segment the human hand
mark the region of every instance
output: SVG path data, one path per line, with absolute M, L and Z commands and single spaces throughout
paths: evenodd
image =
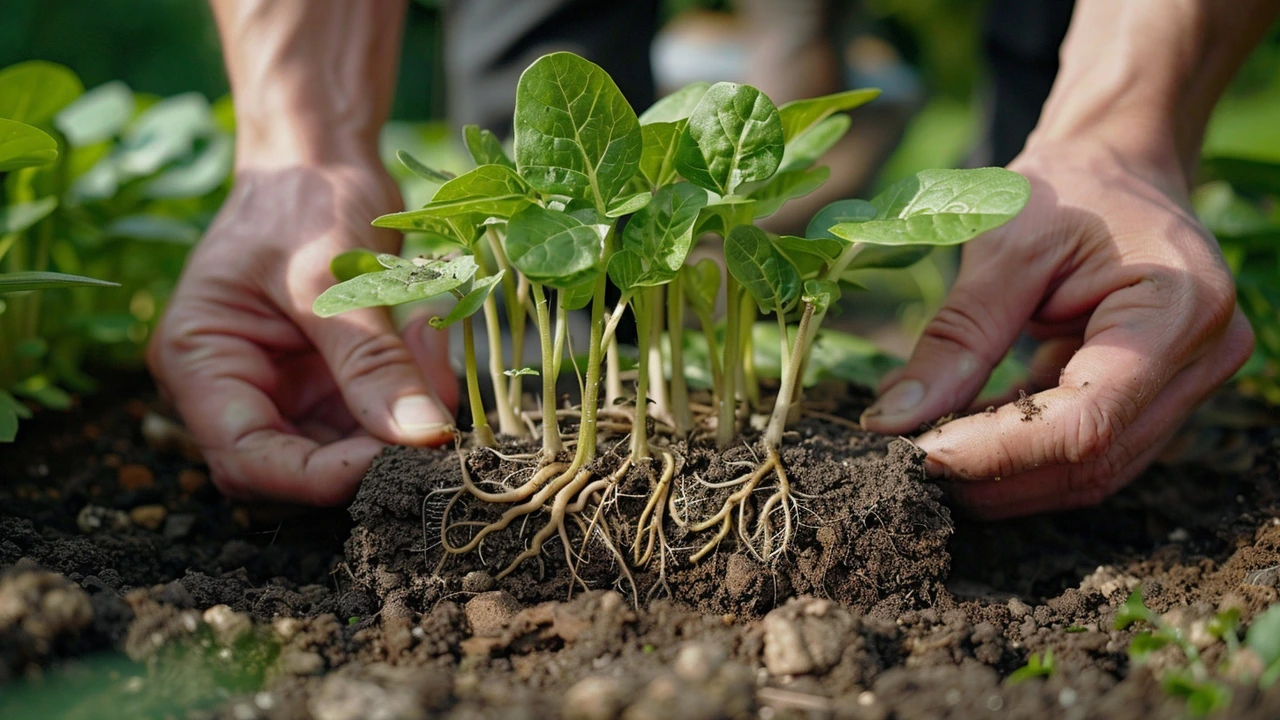
M 369 227 L 373 217 L 400 209 L 399 190 L 374 159 L 362 162 L 337 164 L 300 164 L 240 170 L 230 195 L 209 231 L 193 253 L 149 349 L 149 364 L 163 391 L 171 397 L 203 450 L 218 489 L 232 497 L 274 499 L 319 505 L 338 504 L 351 496 L 374 455 L 387 443 L 427 445 L 448 441 L 458 389 L 448 361 L 446 337 L 420 321 L 409 323 L 401 339 L 384 310 L 366 310 L 324 320 L 312 314 L 313 299 L 334 282 L 328 266 L 335 254 L 356 248 L 395 253 L 399 246 L 398 234 Z
M 1183 178 L 1124 158 L 1111 146 L 1086 140 L 1054 140 L 1033 145 L 1009 166 L 1031 180 L 1032 199 L 1015 221 L 964 246 L 959 276 L 944 306 L 927 327 L 906 366 L 884 380 L 881 399 L 862 417 L 865 428 L 886 433 L 912 433 L 923 423 L 968 407 L 1019 334 L 1024 331 L 1042 342 L 1029 368 L 1030 399 L 946 423 L 918 437 L 929 473 L 953 480 L 956 500 L 980 517 L 996 518 L 1096 504 L 1131 480 L 1156 457 L 1190 410 L 1245 362 L 1252 350 L 1252 330 L 1235 306 L 1234 284 L 1215 241 L 1191 214 Z

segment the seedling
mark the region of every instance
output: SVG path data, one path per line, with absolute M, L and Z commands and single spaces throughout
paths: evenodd
M 778 559 L 789 549 L 799 514 L 782 457 L 785 429 L 800 416 L 802 382 L 823 319 L 857 269 L 905 266 L 935 247 L 963 242 L 1014 217 L 1030 196 L 1026 179 L 1006 170 L 933 171 L 906 178 L 872 201 L 839 201 L 820 212 L 803 237 L 773 235 L 753 223 L 824 183 L 831 171 L 814 163 L 851 127 L 845 112 L 877 97 L 877 90 L 858 90 L 776 106 L 754 87 L 731 83 L 689 85 L 637 116 L 608 75 L 596 65 L 567 52 L 542 56 L 524 72 L 517 87 L 513 159 L 490 132 L 468 126 L 463 136 L 477 168 L 455 177 L 400 155 L 411 171 L 441 186 L 425 207 L 375 219 L 376 226 L 428 233 L 457 249 L 450 256 L 409 261 L 353 255 L 333 265 L 340 283 L 316 300 L 322 315 L 450 293 L 459 305 L 435 325 L 463 322 L 468 384 L 477 445 L 494 444 L 478 391 L 470 316 L 483 306 L 500 434 L 541 434 L 541 453 L 502 457 L 531 465 L 525 480 L 481 490 L 461 453 L 462 486 L 438 491 L 449 495 L 439 535 L 447 556 L 477 550 L 486 537 L 549 507 L 549 519 L 499 577 L 539 554 L 545 541 L 558 532 L 571 568 L 575 566 L 568 530 L 576 524 L 585 539 L 595 533 L 623 567 L 648 565 L 657 557 L 661 585 L 672 549 L 666 541 L 667 518 L 700 539 L 688 558 L 696 563 L 732 536 L 763 561 Z M 701 517 L 683 499 L 684 477 L 669 438 L 714 442 L 722 449 L 742 440 L 740 421 L 749 407 L 769 414 L 755 468 L 715 487 L 729 494 L 715 510 Z M 562 408 L 555 391 L 568 344 L 567 315 L 580 308 L 589 311 L 590 333 L 578 407 Z M 782 367 L 777 395 L 770 410 L 751 362 L 755 320 L 771 314 L 776 322 Z M 649 481 L 640 516 L 630 519 L 629 562 L 601 514 L 616 511 L 618 486 L 632 472 Z M 685 376 L 685 310 L 698 320 L 712 386 L 710 404 L 694 403 Z M 638 354 L 633 397 L 623 396 L 616 329 L 629 312 L 636 322 Z M 456 504 L 477 501 L 508 506 L 491 524 L 451 520 Z M 711 260 L 687 261 L 696 239 L 709 234 L 720 238 L 727 273 Z M 525 323 L 531 321 L 539 336 L 540 371 L 525 367 L 521 356 Z M 541 376 L 541 412 L 527 413 L 520 379 L 536 372 Z M 504 357 L 499 326 L 501 301 L 515 345 L 510 357 Z M 626 451 L 598 459 L 599 443 L 625 437 Z M 562 419 L 577 421 L 576 439 L 561 438 Z M 611 280 L 621 295 L 606 308 L 606 286 Z M 723 304 L 723 324 L 714 314 Z
M 1048 650 L 1043 655 L 1034 652 L 1029 656 L 1027 664 L 1017 669 L 1009 675 L 1008 680 L 1009 684 L 1017 684 L 1033 678 L 1047 678 L 1052 676 L 1056 668 L 1055 660 L 1052 650 Z

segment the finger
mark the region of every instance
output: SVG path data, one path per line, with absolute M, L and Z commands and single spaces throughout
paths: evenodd
M 1003 405 L 1017 400 L 1022 394 L 1039 392 L 1053 387 L 1058 384 L 1063 369 L 1083 343 L 1081 337 L 1063 337 L 1047 340 L 1039 345 L 1028 364 L 1024 376 L 999 394 L 981 395 L 968 408 L 972 412 L 988 407 Z
M 1044 295 L 1047 273 L 1031 271 L 1024 267 L 1012 275 L 1008 268 L 1020 266 L 1017 255 L 1003 257 L 989 244 L 982 248 L 987 251 L 965 252 L 958 278 L 944 305 L 930 322 L 915 347 L 908 363 L 896 376 L 877 402 L 862 415 L 862 424 L 865 429 L 888 434 L 912 432 L 923 423 L 967 406 L 978 394 L 994 366 L 1002 359 L 1034 311 L 1035 300 Z
M 401 334 L 417 365 L 442 405 L 452 413 L 456 413 L 459 405 L 460 393 L 455 373 L 450 362 L 448 330 L 437 330 L 428 324 L 429 317 L 423 315 L 408 322 L 402 330 Z

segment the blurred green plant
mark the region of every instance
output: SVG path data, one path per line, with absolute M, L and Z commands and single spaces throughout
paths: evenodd
M 160 309 L 176 281 L 186 255 L 224 198 L 233 155 L 229 102 L 213 106 L 194 92 L 165 99 L 133 94 L 123 83 L 108 83 L 86 93 L 78 77 L 64 66 L 33 60 L 0 71 L 0 159 L 5 210 L 0 211 L 0 271 L 11 273 L 58 273 L 65 291 L 44 296 L 17 282 L 21 278 L 50 280 L 51 276 L 17 276 L 0 299 L 0 423 L 0 439 L 12 439 L 17 419 L 27 411 L 14 395 L 57 410 L 70 406 L 68 390 L 89 391 L 95 385 L 82 368 L 86 357 L 112 364 L 137 364 Z M 66 275 L 110 278 L 124 287 L 106 294 L 65 279 Z

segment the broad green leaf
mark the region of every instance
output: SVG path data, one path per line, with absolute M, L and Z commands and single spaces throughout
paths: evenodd
M 805 238 L 793 236 L 780 236 L 773 240 L 775 247 L 787 257 L 796 267 L 802 278 L 810 277 L 820 272 L 841 254 L 845 247 L 843 243 L 827 238 Z
M 903 245 L 899 246 L 879 245 L 862 245 L 846 267 L 847 272 L 868 269 L 898 269 L 911 266 L 931 253 L 935 247 L 928 245 Z
M 767 96 L 752 86 L 732 83 L 717 83 L 706 92 L 690 116 L 677 148 L 675 166 L 681 176 L 699 186 L 724 196 L 732 194 L 741 183 L 765 180 L 774 174 L 780 165 L 784 149 L 784 139 L 781 120 L 777 109 Z
M 779 108 L 785 141 L 789 142 L 794 138 L 835 113 L 851 110 L 873 100 L 881 94 L 879 89 L 856 89 L 819 97 L 798 100 L 787 103 Z
M 691 304 L 700 312 L 710 313 L 714 311 L 719 293 L 721 282 L 721 274 L 719 265 L 713 259 L 705 258 L 692 265 L 685 265 L 680 271 L 682 276 L 685 296 Z
M 459 242 L 468 246 L 473 243 L 481 226 L 491 217 L 508 218 L 533 203 L 531 189 L 512 169 L 499 165 L 484 165 L 446 182 L 441 186 L 430 203 L 420 209 L 381 216 L 372 222 L 375 226 L 407 231 L 413 230 L 431 232 L 455 238 Z
M 880 245 L 950 245 L 959 244 L 1006 223 L 1020 212 L 1030 197 L 1030 185 L 1021 175 L 1001 168 L 983 168 L 970 170 L 925 170 L 896 183 L 872 201 L 877 210 L 877 219 L 860 223 L 843 223 L 830 228 L 833 234 L 851 241 Z
M 755 216 L 756 202 L 753 200 L 734 197 L 708 204 L 703 207 L 695 225 L 694 234 L 699 235 L 710 232 L 725 237 L 734 227 L 751 224 Z
M 464 142 L 474 162 L 479 166 L 490 164 L 502 165 L 514 170 L 517 165 L 507 156 L 495 134 L 486 129 L 482 129 L 476 125 L 472 124 L 464 126 Z
M 818 212 L 810 222 L 806 232 L 809 238 L 829 238 L 842 243 L 847 242 L 830 233 L 830 228 L 843 223 L 859 223 L 876 219 L 878 211 L 871 203 L 863 200 L 850 199 L 833 202 Z M 871 268 L 892 269 L 910 266 L 932 252 L 933 245 L 909 245 L 895 246 L 861 245 L 845 269 L 851 271 Z M 840 282 L 853 282 L 846 277 L 842 277 Z
M 58 204 L 57 197 L 49 196 L 36 201 L 4 207 L 0 207 L 0 236 L 23 231 L 34 225 L 49 215 Z
M 430 182 L 439 184 L 448 182 L 456 177 L 453 173 L 429 167 L 404 150 L 397 150 L 396 157 L 406 169 L 415 175 Z
M 589 273 L 586 279 L 571 287 L 558 289 L 562 295 L 565 308 L 570 311 L 584 308 L 592 301 L 598 276 L 594 273 Z
M 432 263 L 434 259 L 428 258 L 417 258 L 412 260 L 396 255 L 388 253 L 379 253 L 375 256 L 378 263 L 385 269 L 411 268 L 420 267 Z
M 821 166 L 806 169 L 794 170 L 777 173 L 764 184 L 750 193 L 749 197 L 756 202 L 755 217 L 762 218 L 774 214 L 789 200 L 805 196 L 821 187 L 830 178 L 830 167 Z
M 646 207 L 651 202 L 653 195 L 646 190 L 635 194 L 616 198 L 606 211 L 605 216 L 611 219 L 634 213 Z
M 199 140 L 218 132 L 207 98 L 197 92 L 189 92 L 161 100 L 143 112 L 125 131 L 118 146 L 117 166 L 127 177 L 138 178 L 153 175 L 169 164 L 191 154 Z
M 824 120 L 787 143 L 779 172 L 783 172 L 810 167 L 846 135 L 852 124 L 851 118 L 846 115 L 835 115 Z
M 1280 604 L 1274 604 L 1255 618 L 1246 633 L 1245 645 L 1255 652 L 1263 661 L 1264 665 L 1270 666 L 1280 660 Z
M 13 293 L 55 288 L 85 286 L 108 287 L 120 287 L 117 283 L 86 277 L 53 272 L 35 271 L 23 271 L 10 273 L 0 273 L 0 294 Z
M 430 261 L 420 265 L 412 262 L 391 269 L 363 274 L 331 287 L 319 296 L 313 304 L 313 311 L 322 318 L 357 309 L 382 306 L 391 306 L 428 298 L 457 289 L 473 277 L 477 269 L 473 256 L 465 255 L 450 261 Z
M 25 123 L 0 118 L 0 173 L 27 167 L 44 165 L 55 160 L 58 154 L 56 141 L 45 132 Z
M 83 93 L 83 85 L 76 74 L 62 65 L 37 60 L 24 62 L 0 70 L 0 118 L 16 121 L 38 126 L 46 126 L 56 113 Z
M 64 108 L 55 116 L 54 125 L 65 135 L 71 147 L 80 148 L 116 137 L 126 128 L 135 111 L 135 96 L 126 84 L 120 81 L 111 81 L 88 91 Z
M 813 238 L 828 238 L 844 242 L 842 239 L 831 233 L 831 228 L 842 223 L 864 222 L 876 219 L 878 210 L 868 201 L 857 199 L 846 199 L 833 202 L 825 206 L 815 214 L 808 224 L 806 231 L 806 237 Z
M 581 282 L 583 274 L 595 268 L 603 251 L 603 237 L 595 226 L 587 225 L 570 215 L 533 205 L 512 216 L 508 224 L 506 239 L 507 255 L 513 265 L 532 282 L 559 288 L 571 287 Z
M 613 80 L 598 66 L 572 53 L 558 52 L 541 57 L 521 75 L 517 89 L 514 122 L 516 164 L 520 174 L 529 184 L 542 193 L 567 196 L 588 201 L 602 210 L 621 194 L 638 170 L 643 141 L 639 123 L 633 110 Z
M 816 312 L 824 312 L 833 304 L 839 300 L 841 293 L 839 286 L 835 282 L 824 280 L 813 279 L 804 281 L 801 299 L 804 303 L 813 305 Z
M 493 275 L 475 280 L 471 290 L 442 318 L 437 317 L 429 319 L 429 324 L 436 329 L 442 329 L 475 314 L 483 305 L 505 273 L 504 269 Z
M 686 124 L 685 119 L 675 122 L 662 122 L 642 125 L 643 149 L 640 164 L 640 171 L 649 184 L 655 188 L 672 183 L 677 176 L 674 163 L 677 146 Z
M 330 270 L 337 281 L 344 282 L 363 274 L 382 271 L 384 267 L 378 260 L 377 255 L 367 250 L 357 249 L 344 252 L 336 256 L 330 263 Z
M 693 243 L 693 228 L 707 199 L 705 191 L 689 183 L 678 183 L 660 188 L 650 204 L 633 216 L 624 229 L 621 244 L 623 249 L 634 255 L 640 266 L 639 276 L 631 279 L 631 283 L 618 285 L 624 289 L 640 286 L 652 286 L 664 284 L 672 280 L 683 265 Z M 611 260 L 610 276 L 614 277 Z
M 733 229 L 724 242 L 725 261 L 729 272 L 756 301 L 762 312 L 786 310 L 799 294 L 801 281 L 794 265 L 783 255 L 775 249 L 764 231 L 753 226 L 740 226 Z
M 707 91 L 711 87 L 710 83 L 699 81 L 687 85 L 660 99 L 638 117 L 642 126 L 659 123 L 672 123 L 688 118 Z
M 639 254 L 627 248 L 623 248 L 615 252 L 611 257 L 608 265 L 607 272 L 610 280 L 627 296 L 637 288 L 642 286 L 645 275 L 645 268 L 643 260 Z

